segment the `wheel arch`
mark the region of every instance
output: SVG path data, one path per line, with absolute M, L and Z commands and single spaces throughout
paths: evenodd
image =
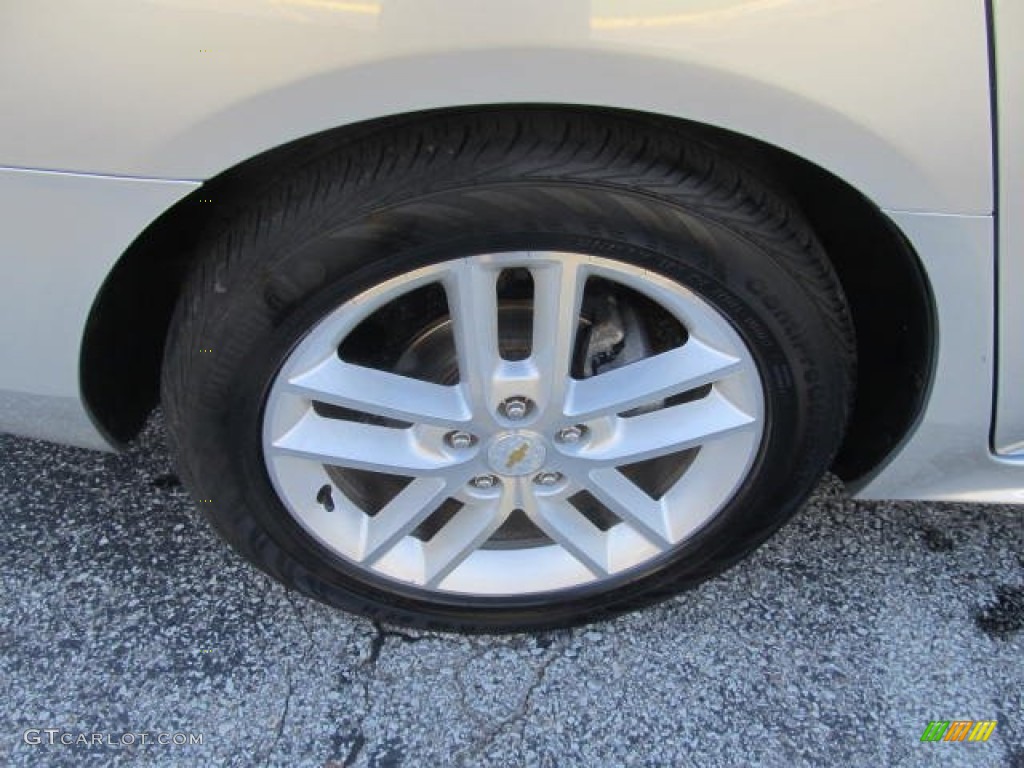
M 930 379 L 935 339 L 933 302 L 925 270 L 905 237 L 877 206 L 846 182 L 821 167 L 779 147 L 717 127 L 672 117 L 645 115 L 675 125 L 681 133 L 714 145 L 778 186 L 801 208 L 823 243 L 846 292 L 858 335 L 858 398 L 847 437 L 833 468 L 845 479 L 858 478 L 879 464 L 905 437 L 921 414 Z M 82 396 L 97 425 L 117 445 L 133 439 L 158 401 L 163 344 L 184 277 L 193 262 L 198 242 L 293 168 L 370 132 L 400 129 L 403 124 L 446 109 L 380 118 L 321 132 L 266 151 L 217 174 L 157 218 L 124 252 L 107 278 L 91 309 L 79 358 Z M 599 107 L 536 105 L 503 105 L 461 108 L 506 113 L 532 108 L 586 111 L 596 119 L 631 113 Z

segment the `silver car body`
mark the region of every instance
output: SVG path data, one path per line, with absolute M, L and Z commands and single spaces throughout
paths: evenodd
M 918 422 L 886 459 L 853 487 L 860 497 L 1024 502 L 1024 306 L 1019 301 L 1024 265 L 1024 179 L 1024 5 L 1014 0 L 699 0 L 35 0 L 0 6 L 0 327 L 0 426 L 3 430 L 92 448 L 112 447 L 91 419 L 79 381 L 83 330 L 102 283 L 134 239 L 167 209 L 224 170 L 274 147 L 327 129 L 427 109 L 490 104 L 543 103 L 625 108 L 719 126 L 782 148 L 845 180 L 887 214 L 918 253 L 934 298 L 937 345 L 927 401 Z

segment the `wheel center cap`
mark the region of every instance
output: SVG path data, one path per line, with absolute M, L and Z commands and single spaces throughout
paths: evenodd
M 502 433 L 496 436 L 488 450 L 487 455 L 490 466 L 495 473 L 507 476 L 522 476 L 536 472 L 543 466 L 546 458 L 546 450 L 543 440 L 538 436 L 520 432 L 514 433 Z

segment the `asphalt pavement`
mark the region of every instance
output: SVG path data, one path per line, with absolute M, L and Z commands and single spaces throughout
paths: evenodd
M 124 455 L 101 454 L 0 435 L 0 766 L 285 766 L 291 767 L 523 766 L 1024 766 L 1024 507 L 850 502 L 835 479 L 826 481 L 800 515 L 754 556 L 694 591 L 642 612 L 572 631 L 491 637 L 432 634 L 373 624 L 289 592 L 242 561 L 213 535 L 173 473 L 158 418 Z M 988 742 L 921 742 L 923 730 L 934 720 L 996 720 Z

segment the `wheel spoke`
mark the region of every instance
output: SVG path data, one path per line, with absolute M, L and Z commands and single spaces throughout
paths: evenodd
M 539 264 L 531 268 L 534 285 L 534 306 L 532 352 L 531 359 L 539 375 L 546 402 L 559 408 L 565 396 L 587 274 L 576 260 L 566 258 Z
M 571 381 L 566 402 L 565 415 L 576 421 L 583 421 L 604 415 L 624 412 L 636 406 L 652 403 L 665 398 L 718 380 L 739 369 L 742 360 L 718 351 L 695 339 L 691 339 L 682 346 L 588 379 Z
M 313 368 L 290 378 L 287 385 L 289 390 L 310 399 L 367 413 L 410 422 L 450 426 L 468 422 L 472 415 L 459 387 L 439 385 L 342 361 L 333 354 Z
M 445 578 L 494 534 L 512 511 L 507 491 L 499 498 L 462 507 L 442 529 L 423 547 L 425 566 L 425 587 L 436 588 Z
M 270 444 L 269 450 L 277 454 L 303 457 L 326 464 L 398 475 L 415 476 L 438 472 L 453 465 L 451 459 L 425 451 L 415 440 L 411 429 L 397 429 L 325 418 L 309 411 L 289 430 Z
M 489 264 L 466 259 L 458 262 L 449 272 L 444 283 L 452 322 L 460 380 L 475 408 L 489 410 L 494 406 L 492 384 L 501 363 L 498 344 L 498 320 L 496 282 L 499 270 Z
M 743 429 L 752 428 L 756 422 L 755 418 L 736 407 L 718 391 L 714 390 L 702 399 L 630 418 L 620 418 L 610 439 L 582 451 L 577 455 L 599 466 L 617 465 L 641 461 L 694 447 Z
M 398 542 L 411 533 L 435 510 L 443 499 L 448 486 L 444 480 L 437 478 L 416 478 L 373 517 L 366 517 L 364 521 L 364 544 L 362 561 L 367 564 L 371 564 L 392 549 Z
M 662 551 L 672 544 L 671 536 L 668 524 L 665 518 L 662 504 L 654 500 L 620 472 L 613 468 L 607 467 L 591 471 L 589 489 L 591 493 L 624 523 L 633 528 Z
M 538 528 L 575 558 L 596 576 L 601 577 L 608 575 L 609 571 L 607 540 L 605 534 L 596 527 L 574 506 L 564 499 L 536 496 L 532 494 L 526 494 L 523 503 L 524 512 Z

